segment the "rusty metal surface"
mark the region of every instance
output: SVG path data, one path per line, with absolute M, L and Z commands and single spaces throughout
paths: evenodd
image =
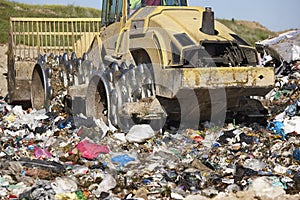
M 30 88 L 32 72 L 35 64 L 35 62 L 31 61 L 25 61 L 21 62 L 17 60 L 14 64 L 15 69 L 13 78 L 9 77 L 8 78 L 14 83 L 13 87 L 9 88 L 10 93 L 11 101 L 29 101 L 30 99 L 30 93 L 31 89 Z
M 235 92 L 246 95 L 260 96 L 264 95 L 272 89 L 274 85 L 275 76 L 274 75 L 274 69 L 271 67 L 214 67 L 210 68 L 177 68 L 165 69 L 160 72 L 162 73 L 156 73 L 156 89 L 157 95 L 168 98 L 174 98 L 179 90 L 186 88 L 194 89 L 198 90 L 205 89 L 203 90 L 212 89 L 223 89 L 225 90 L 235 88 Z
M 204 88 L 210 88 L 243 87 L 271 87 L 274 83 L 274 72 L 273 68 L 269 67 L 220 67 L 216 68 L 207 68 L 181 69 L 182 77 L 182 87 L 186 87 L 197 88 L 199 87 Z

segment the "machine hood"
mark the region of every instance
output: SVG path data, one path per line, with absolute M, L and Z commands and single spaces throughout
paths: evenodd
M 157 7 L 149 7 L 141 8 L 131 19 L 131 24 L 130 28 L 131 38 L 148 38 L 153 39 L 159 48 L 166 52 L 165 60 L 169 62 L 165 65 L 174 66 L 206 67 L 211 66 L 236 66 L 257 65 L 257 56 L 255 50 L 240 38 L 232 31 L 225 26 L 214 19 L 214 14 L 211 8 L 193 7 L 173 7 L 159 6 Z
M 158 12 L 153 12 L 149 17 L 149 22 L 148 26 L 151 27 L 160 28 L 174 34 L 179 33 L 186 33 L 190 39 L 196 43 L 198 43 L 202 40 L 216 40 L 220 41 L 233 40 L 235 39 L 228 33 L 234 33 L 221 24 L 216 21 L 214 23 L 215 34 L 209 34 L 202 30 L 203 24 L 203 15 L 206 10 L 201 7 L 187 7 L 178 9 L 178 7 L 174 8 L 168 8 L 164 7 Z

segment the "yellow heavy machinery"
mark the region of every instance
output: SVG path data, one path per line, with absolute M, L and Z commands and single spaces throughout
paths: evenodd
M 29 100 L 24 98 L 30 96 L 32 106 L 37 109 L 44 108 L 53 109 L 53 98 L 67 97 L 72 100 L 72 111 L 77 112 L 82 112 L 89 116 L 94 116 L 126 130 L 136 123 L 149 123 L 156 127 L 162 127 L 167 114 L 171 119 L 181 121 L 182 126 L 191 126 L 198 125 L 199 121 L 208 120 L 216 122 L 223 122 L 226 117 L 241 118 L 245 120 L 265 116 L 267 112 L 258 100 L 250 97 L 257 96 L 263 96 L 272 89 L 274 82 L 274 68 L 260 66 L 256 50 L 232 31 L 214 19 L 214 14 L 211 8 L 193 7 L 188 6 L 186 0 L 142 0 L 137 8 L 130 8 L 129 0 L 103 0 L 101 21 L 93 30 L 85 28 L 75 28 L 81 19 L 59 19 L 60 23 L 53 24 L 55 19 L 45 19 L 45 25 L 37 25 L 31 29 L 32 34 L 28 38 L 30 44 L 39 54 L 37 62 L 24 65 L 24 57 L 16 58 L 13 42 L 22 31 L 26 29 L 26 25 L 19 32 L 12 30 L 10 36 L 12 42 L 9 60 L 9 92 L 11 101 Z M 73 30 L 63 34 L 67 39 L 63 41 L 55 36 L 55 32 L 61 33 L 63 28 L 68 28 Z M 56 39 L 45 51 L 40 47 L 42 42 L 47 43 L 52 39 Z M 47 39 L 29 39 L 36 34 L 47 35 Z M 22 83 L 14 78 L 20 73 L 25 77 Z M 59 50 L 58 41 L 62 42 L 66 52 Z M 18 23 L 22 25 L 22 19 L 11 19 L 12 23 Z M 17 98 L 17 91 L 21 91 L 26 94 Z M 35 41 L 39 41 L 37 46 L 31 44 Z M 30 85 L 30 92 L 24 88 Z M 86 20 L 90 24 L 94 19 Z M 24 71 L 32 76 L 25 75 Z M 73 36 L 81 32 L 77 37 Z

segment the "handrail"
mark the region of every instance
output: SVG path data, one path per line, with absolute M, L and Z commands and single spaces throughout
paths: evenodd
M 36 59 L 39 54 L 44 54 L 52 52 L 58 54 L 74 52 L 80 56 L 87 51 L 95 35 L 99 34 L 101 25 L 101 18 L 30 18 L 10 17 L 9 38 L 10 56 L 20 59 Z

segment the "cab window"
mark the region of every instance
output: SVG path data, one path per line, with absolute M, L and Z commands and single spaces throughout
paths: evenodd
M 122 15 L 122 0 L 104 0 L 102 6 L 102 24 L 107 25 L 108 25 L 117 21 L 120 21 L 120 19 Z
M 187 6 L 187 1 L 185 0 L 161 0 L 166 2 L 164 2 L 165 4 L 163 5 L 170 6 Z
M 135 10 L 136 10 L 142 6 L 142 4 L 141 0 L 130 0 L 130 9 Z
M 187 0 L 129 0 L 130 13 L 129 16 L 141 7 L 150 6 L 187 6 Z
M 142 5 L 145 6 L 185 6 L 187 5 L 187 1 L 185 0 L 140 0 L 142 1 Z

